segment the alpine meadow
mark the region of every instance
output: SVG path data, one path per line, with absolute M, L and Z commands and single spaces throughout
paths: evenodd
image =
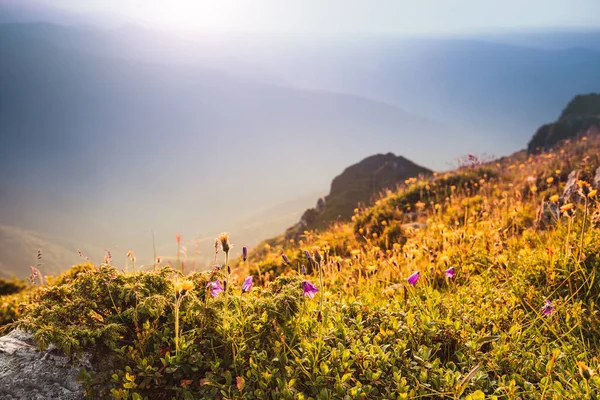
M 600 2 L 581 0 L 577 7 L 566 0 L 460 2 L 361 1 L 198 0 L 150 1 L 0 0 L 0 399 L 131 399 L 244 399 L 329 400 L 337 399 L 600 400 L 600 24 Z

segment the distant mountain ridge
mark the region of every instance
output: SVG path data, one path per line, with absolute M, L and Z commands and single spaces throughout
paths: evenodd
M 219 230 L 229 230 L 236 238 L 233 221 L 244 221 L 259 212 L 307 193 L 323 192 L 330 175 L 365 151 L 377 152 L 383 143 L 394 149 L 405 143 L 408 152 L 427 156 L 425 143 L 410 141 L 410 137 L 443 130 L 444 125 L 359 96 L 293 88 L 243 79 L 202 65 L 152 63 L 116 56 L 98 43 L 104 43 L 106 32 L 41 24 L 0 26 L 0 194 L 11 193 L 2 200 L 0 223 L 57 238 L 78 238 L 110 249 L 135 250 L 141 263 L 151 262 L 153 251 L 151 231 L 155 233 L 157 249 L 169 249 L 177 232 L 189 238 Z M 259 232 L 267 237 L 290 226 L 309 202 L 297 207 L 298 215 L 283 210 L 269 213 L 260 222 Z M 262 240 L 237 236 L 236 245 Z M 304 153 L 294 149 L 310 148 L 312 161 L 308 164 Z M 29 266 L 19 261 L 19 265 L 3 267 L 8 271 Z M 87 41 L 78 41 L 80 32 L 88 32 Z M 29 251 L 23 252 L 21 259 L 28 260 Z M 87 42 L 89 51 L 78 51 Z M 210 255 L 210 245 L 201 251 Z M 72 259 L 64 257 L 67 268 Z M 79 45 L 66 45 L 69 39 Z
M 286 237 L 297 239 L 306 230 L 326 228 L 330 223 L 337 221 L 347 221 L 353 214 L 355 208 L 360 204 L 367 205 L 374 196 L 385 189 L 392 189 L 399 184 L 403 183 L 406 179 L 419 176 L 431 176 L 432 171 L 424 167 L 420 166 L 401 156 L 397 156 L 392 153 L 386 154 L 377 154 L 366 158 L 359 162 L 348 167 L 339 175 L 334 178 L 328 195 L 318 200 L 316 206 L 305 211 L 299 223 L 286 231 Z

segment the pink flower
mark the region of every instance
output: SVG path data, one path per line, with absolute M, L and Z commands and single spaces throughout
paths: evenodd
M 207 284 L 207 288 L 212 296 L 214 297 L 218 297 L 219 293 L 223 292 L 224 290 L 219 280 L 215 280 L 217 281 L 212 281 Z
M 253 276 L 251 275 L 252 276 L 248 276 L 244 281 L 241 288 L 243 293 L 248 292 L 250 291 L 253 285 Z
M 315 285 L 308 281 L 304 281 L 302 284 L 303 292 L 303 296 L 307 296 L 311 299 L 313 299 L 315 295 L 319 290 Z
M 445 277 L 449 279 L 455 278 L 454 277 L 455 275 L 455 271 L 454 267 L 451 267 L 446 270 L 445 271 Z
M 408 283 L 413 286 L 415 286 L 420 276 L 420 272 L 415 272 L 407 278 Z
M 545 315 L 551 315 L 554 313 L 555 309 L 555 308 L 551 301 L 550 300 L 546 300 L 544 306 L 542 306 L 541 311 L 542 314 Z

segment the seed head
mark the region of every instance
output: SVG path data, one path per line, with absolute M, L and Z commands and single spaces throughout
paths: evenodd
M 222 232 L 218 237 L 219 242 L 221 243 L 221 247 L 225 253 L 228 253 L 231 248 L 231 245 L 229 239 L 229 233 L 225 232 Z

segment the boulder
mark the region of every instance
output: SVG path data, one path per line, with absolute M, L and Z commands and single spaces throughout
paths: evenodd
M 573 201 L 573 197 L 577 192 L 579 188 L 577 182 L 579 177 L 579 173 L 577 170 L 573 170 L 568 176 L 567 182 L 564 189 L 561 199 L 563 203 L 567 203 Z
M 14 330 L 7 335 L 0 338 L 0 391 L 2 400 L 40 400 L 52 399 L 71 400 L 84 398 L 84 390 L 75 380 L 82 366 L 90 369 L 89 360 L 76 361 L 74 362 L 53 346 L 42 352 L 37 349 L 32 340 L 33 336 L 21 330 Z

